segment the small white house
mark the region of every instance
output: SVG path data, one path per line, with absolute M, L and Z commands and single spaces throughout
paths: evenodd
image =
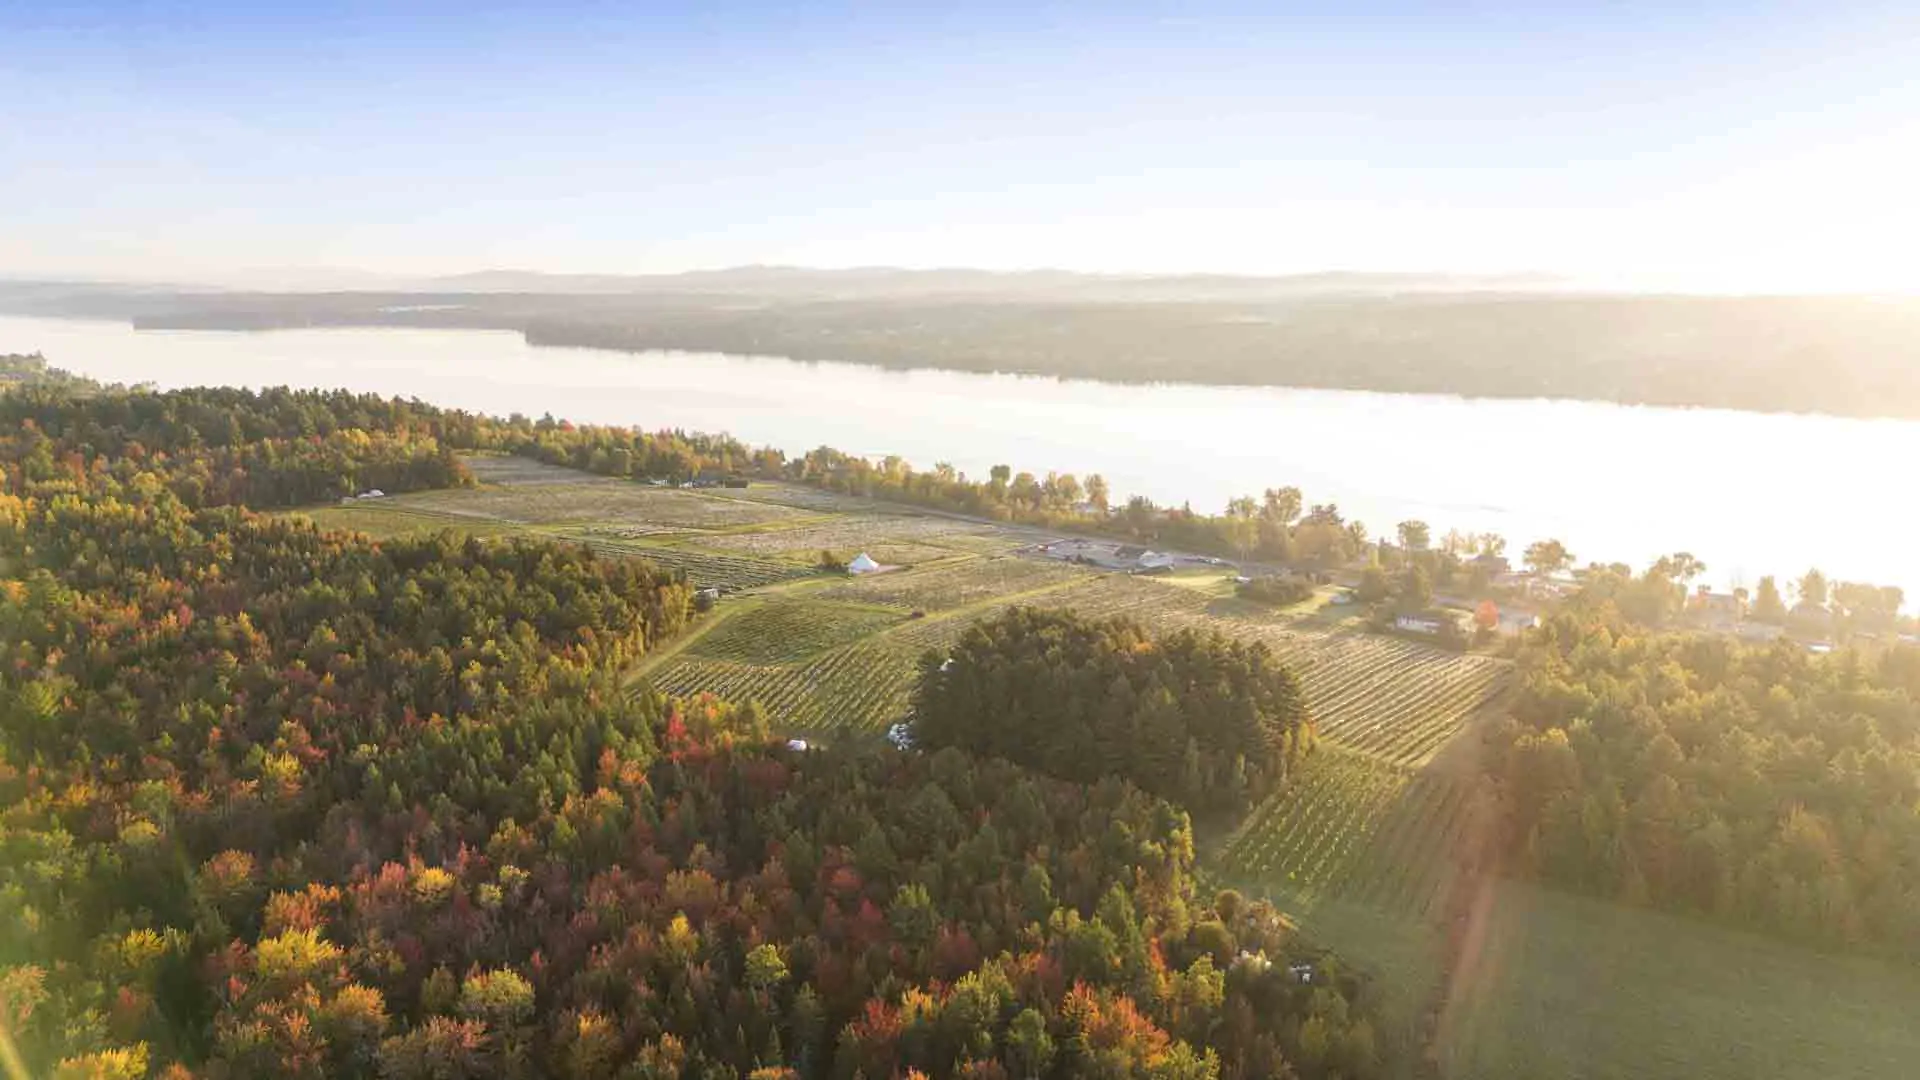
M 787 741 L 786 745 L 789 750 L 799 752 L 805 752 L 810 748 L 807 740 L 795 738 Z
M 870 573 L 881 569 L 880 565 L 867 554 L 862 552 L 849 562 L 847 569 L 850 574 L 861 574 Z
M 1516 609 L 1504 608 L 1498 612 L 1497 627 L 1500 633 L 1515 634 L 1540 626 L 1541 618 L 1533 612 Z
M 1425 612 L 1397 615 L 1394 622 L 1395 628 L 1403 631 L 1436 636 L 1447 630 L 1464 630 L 1465 614 L 1446 610 L 1430 610 Z

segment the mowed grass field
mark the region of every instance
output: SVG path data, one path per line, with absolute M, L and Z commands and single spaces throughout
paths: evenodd
M 1508 881 L 1498 885 L 1484 948 L 1456 995 L 1440 1044 L 1440 1064 L 1448 1077 L 1550 1077 L 1595 1080 L 1754 1080 L 1861 1080 L 1920 1076 L 1920 972 L 1865 957 L 1836 957 L 1723 927 Z

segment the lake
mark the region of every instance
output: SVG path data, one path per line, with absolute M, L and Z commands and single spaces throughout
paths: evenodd
M 880 369 L 762 357 L 529 347 L 516 331 L 337 329 L 268 332 L 137 331 L 118 323 L 0 317 L 0 352 L 44 352 L 52 363 L 99 379 L 174 387 L 211 384 L 346 387 L 492 413 L 551 414 L 583 422 L 720 431 L 796 453 L 823 444 L 866 455 L 899 454 L 922 469 L 944 460 L 976 477 L 1002 461 L 1019 470 L 1105 474 L 1113 491 L 1218 512 L 1234 496 L 1292 483 L 1313 503 L 1334 502 L 1378 536 L 1408 517 L 1428 521 L 1437 539 L 1449 529 L 1500 532 L 1515 557 L 1533 538 L 1561 537 L 1579 559 L 1647 563 L 1658 554 L 1687 549 L 1704 560 L 1716 585 L 1754 584 L 1762 573 L 1792 577 L 1817 564 L 1833 578 L 1899 585 L 1920 598 L 1920 511 L 1911 477 L 1920 456 L 1920 423 L 1542 400 L 1502 400 L 1250 387 L 1120 385 L 1036 377 Z

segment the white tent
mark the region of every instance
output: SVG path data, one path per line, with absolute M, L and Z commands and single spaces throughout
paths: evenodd
M 847 569 L 850 574 L 862 574 L 879 570 L 880 566 L 868 554 L 862 552 L 849 562 Z

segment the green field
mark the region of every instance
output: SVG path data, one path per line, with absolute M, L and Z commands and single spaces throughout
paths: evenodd
M 1449 1077 L 1577 1077 L 1598 1080 L 1661 1078 L 1827 1080 L 1920 1076 L 1920 973 L 1862 957 L 1834 957 L 1698 921 L 1567 895 L 1519 883 L 1499 884 L 1484 948 L 1457 993 L 1441 1045 L 1441 1059 Z

